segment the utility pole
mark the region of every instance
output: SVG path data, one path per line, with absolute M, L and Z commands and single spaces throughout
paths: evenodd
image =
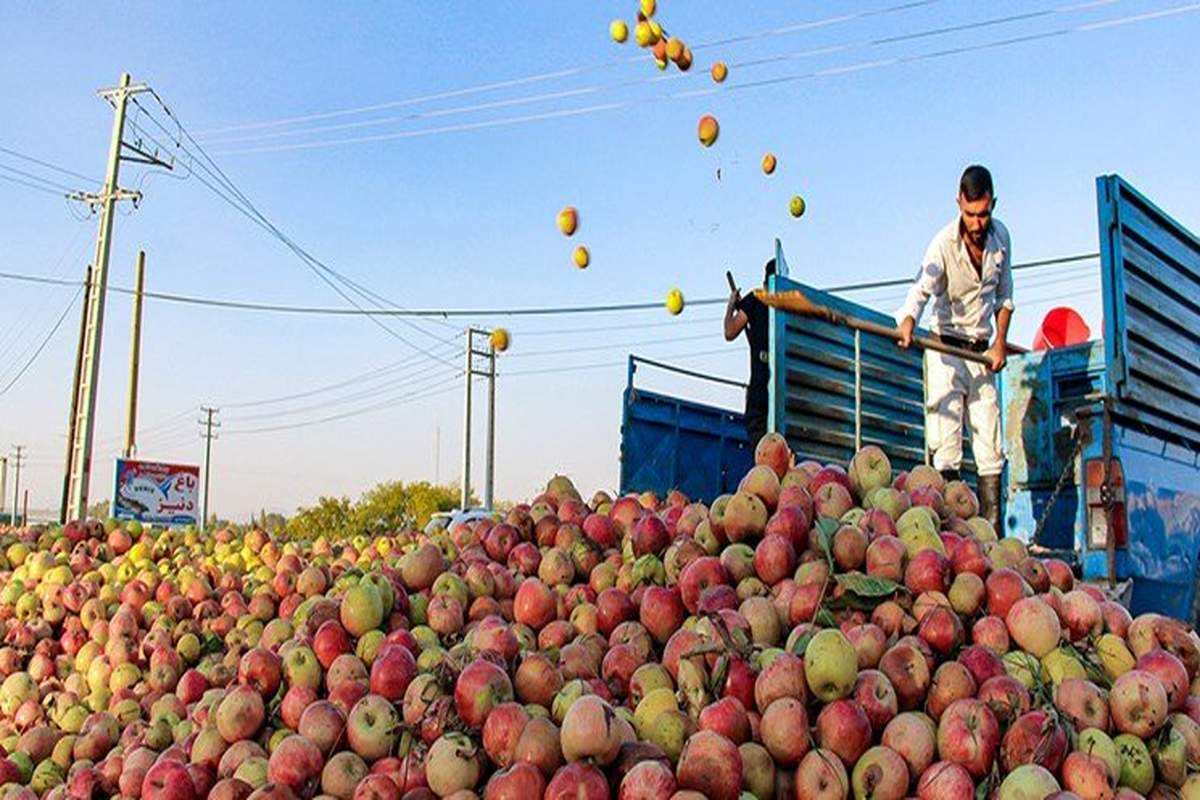
M 495 408 L 495 349 L 490 344 L 491 331 L 467 327 L 466 334 L 464 424 L 462 509 L 466 509 L 470 500 L 471 434 L 472 420 L 472 380 L 477 376 L 488 378 L 488 404 L 485 475 L 483 504 L 486 509 L 491 510 L 493 501 Z M 478 335 L 489 341 L 489 350 L 475 350 L 474 339 Z M 486 370 L 475 368 L 475 357 L 485 357 L 490 360 Z
M 132 84 L 128 73 L 123 73 L 117 87 L 99 90 L 98 94 L 114 108 L 114 117 L 104 185 L 100 193 L 74 194 L 73 198 L 100 209 L 99 225 L 92 271 L 88 282 L 82 321 L 84 342 L 77 370 L 78 388 L 76 396 L 72 398 L 72 419 L 69 428 L 66 498 L 60 517 L 65 520 L 69 515 L 82 520 L 86 514 L 95 422 L 95 409 L 108 273 L 116 203 L 123 200 L 140 201 L 141 193 L 121 189 L 118 183 L 120 163 L 127 160 L 172 168 L 170 164 L 147 152 L 138 144 L 130 144 L 123 140 L 129 99 L 135 95 L 150 90 L 146 84 Z
M 465 365 L 464 374 L 465 384 L 462 475 L 461 496 L 461 507 L 464 511 L 469 508 L 470 496 L 471 438 L 472 402 L 472 384 L 474 375 L 473 362 L 473 343 L 474 329 L 467 327 L 466 334 Z
M 207 528 L 208 520 L 211 450 L 212 439 L 218 438 L 213 429 L 220 427 L 220 422 L 214 422 L 213 416 L 219 412 L 219 408 L 202 406 L 200 411 L 205 414 L 205 419 L 198 421 L 205 428 L 200 437 L 206 440 L 205 450 L 202 505 L 201 512 L 202 516 L 200 527 L 202 531 Z
M 8 460 L 7 456 L 0 456 L 0 515 L 4 514 L 6 503 L 7 474 L 8 466 Z
M 488 400 L 486 457 L 485 466 L 484 507 L 491 512 L 493 506 L 494 463 L 495 449 L 495 402 L 496 352 L 494 346 L 491 346 L 489 336 L 488 371 Z
M 82 308 L 73 378 L 73 386 L 69 411 L 65 461 L 66 467 L 63 473 L 63 483 L 59 519 L 60 526 L 68 522 L 69 494 L 71 482 L 72 451 L 75 439 L 84 351 L 88 324 L 88 301 L 94 279 L 93 265 L 89 264 L 86 271 L 85 288 L 85 301 Z
M 21 468 L 24 458 L 23 451 L 25 448 L 21 445 L 14 445 L 14 465 L 15 473 L 13 499 L 13 508 L 11 520 L 14 528 L 16 527 L 18 516 L 17 516 L 20 503 L 20 482 Z
M 132 323 L 130 351 L 130 372 L 127 405 L 126 436 L 124 454 L 126 460 L 133 457 L 136 447 L 136 426 L 140 357 L 141 320 L 142 316 L 145 262 L 145 252 L 140 250 L 137 257 L 132 314 Z

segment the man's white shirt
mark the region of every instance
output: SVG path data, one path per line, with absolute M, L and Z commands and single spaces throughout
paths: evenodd
M 1013 309 L 1011 263 L 1011 243 L 1007 228 L 998 220 L 992 218 L 984 249 L 980 273 L 976 273 L 960 228 L 960 219 L 957 215 L 954 220 L 936 233 L 926 250 L 917 279 L 911 287 L 904 303 L 895 316 L 898 323 L 910 316 L 918 324 L 926 305 L 932 299 L 930 331 L 978 341 L 990 341 L 993 331 L 993 319 L 1000 308 Z

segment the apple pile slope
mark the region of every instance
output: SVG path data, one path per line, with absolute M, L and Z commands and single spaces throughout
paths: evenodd
M 867 446 L 847 465 L 798 464 L 781 436 L 767 434 L 737 492 L 704 506 L 678 493 L 582 497 L 569 479 L 556 475 L 534 499 L 494 518 L 338 540 L 327 534 L 296 540 L 250 528 L 206 534 L 90 522 L 0 532 L 0 799 L 53 798 L 255 798 L 463 798 L 859 799 L 1200 798 L 1200 638 L 1182 622 L 1151 614 L 1136 617 L 1094 587 L 1077 583 L 1067 562 L 1033 557 L 1018 539 L 997 539 L 969 486 L 922 466 L 896 475 L 882 450 Z

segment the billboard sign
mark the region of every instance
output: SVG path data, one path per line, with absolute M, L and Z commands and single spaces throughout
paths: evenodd
M 194 525 L 199 523 L 199 470 L 198 466 L 171 464 L 136 460 L 116 459 L 112 514 L 116 519 L 135 520 L 148 524 L 169 525 Z

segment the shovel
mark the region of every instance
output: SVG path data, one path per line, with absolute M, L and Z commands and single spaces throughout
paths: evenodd
M 896 328 L 860 319 L 812 302 L 801 290 L 790 290 L 773 293 L 760 288 L 754 290 L 755 297 L 768 306 L 789 312 L 821 319 L 853 329 L 875 334 L 899 341 L 900 331 Z M 990 367 L 991 361 L 983 354 L 948 344 L 934 338 L 914 334 L 913 343 L 925 349 L 936 351 L 985 365 Z

